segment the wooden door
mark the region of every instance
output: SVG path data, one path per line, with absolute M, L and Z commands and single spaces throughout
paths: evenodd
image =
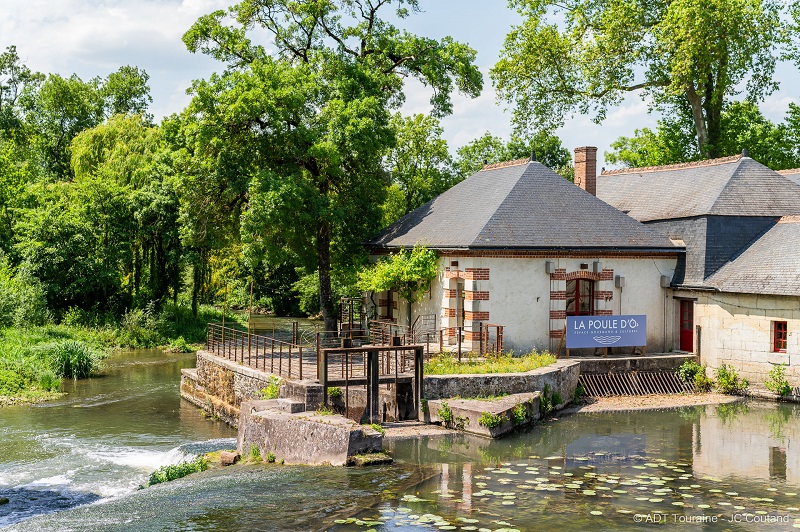
M 690 352 L 694 352 L 694 328 L 693 311 L 694 301 L 682 300 L 680 302 L 680 350 Z

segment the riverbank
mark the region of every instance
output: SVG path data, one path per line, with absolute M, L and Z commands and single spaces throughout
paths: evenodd
M 560 415 L 576 413 L 603 412 L 648 410 L 709 405 L 727 404 L 744 401 L 746 397 L 714 393 L 700 393 L 696 394 L 683 394 L 613 397 L 591 398 L 589 403 L 571 405 L 561 411 Z
M 39 403 L 60 397 L 64 379 L 83 378 L 100 369 L 100 360 L 110 355 L 113 350 L 160 347 L 173 352 L 191 352 L 204 342 L 207 322 L 222 320 L 222 312 L 212 307 L 202 307 L 195 317 L 187 307 L 169 304 L 159 311 L 151 309 L 135 310 L 120 317 L 77 311 L 69 311 L 58 324 L 47 324 L 22 328 L 12 327 L 0 329 L 0 407 L 25 403 Z M 235 316 L 228 315 L 227 320 L 237 321 Z M 76 372 L 71 369 L 76 365 L 83 370 Z

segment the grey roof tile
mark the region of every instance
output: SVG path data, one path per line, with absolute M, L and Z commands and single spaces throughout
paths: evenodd
M 366 244 L 375 247 L 408 247 L 421 242 L 433 248 L 506 249 L 623 249 L 679 251 L 667 237 L 645 226 L 559 176 L 541 163 L 515 161 L 501 167 L 487 167 L 391 225 Z
M 800 216 L 783 217 L 778 223 L 774 225 L 731 261 L 706 280 L 705 284 L 726 292 L 800 296 Z
M 780 216 L 800 213 L 800 185 L 748 157 L 732 157 L 716 160 L 699 162 L 695 164 L 623 170 L 604 173 L 597 180 L 598 197 L 640 221 L 648 221 L 710 215 L 733 216 Z

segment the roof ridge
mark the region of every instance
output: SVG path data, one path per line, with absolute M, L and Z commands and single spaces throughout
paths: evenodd
M 498 162 L 490 164 L 484 164 L 480 171 L 509 167 L 521 165 L 525 164 L 532 161 L 529 157 L 513 160 Z
M 668 170 L 693 168 L 717 165 L 737 161 L 743 158 L 742 154 L 737 154 L 732 156 L 681 163 L 677 163 L 665 165 L 629 168 L 625 168 L 616 170 L 603 170 L 600 175 L 616 175 L 632 173 L 644 173 L 655 172 L 663 170 Z
M 776 172 L 781 175 L 790 175 L 800 173 L 800 168 L 795 168 L 791 169 L 777 170 Z

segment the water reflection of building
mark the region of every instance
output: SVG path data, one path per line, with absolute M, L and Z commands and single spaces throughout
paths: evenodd
M 732 476 L 762 480 L 777 480 L 800 485 L 800 427 L 795 410 L 786 405 L 764 405 L 754 404 L 749 407 L 742 405 L 723 405 L 715 409 L 710 407 L 694 424 L 693 435 L 693 459 L 695 475 L 707 475 L 720 478 Z

